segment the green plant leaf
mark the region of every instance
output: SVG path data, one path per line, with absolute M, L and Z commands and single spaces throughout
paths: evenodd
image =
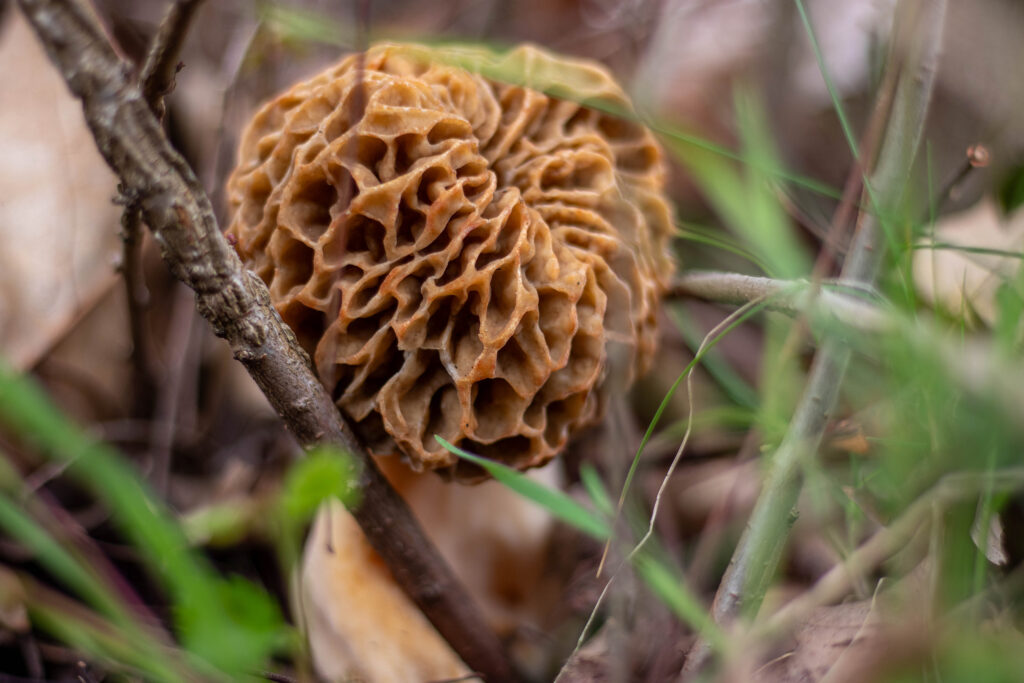
M 0 494 L 0 528 L 34 554 L 35 559 L 68 588 L 75 592 L 119 626 L 132 628 L 137 625 L 117 598 L 90 569 L 87 565 L 58 542 L 41 526 L 5 495 Z
M 241 577 L 234 576 L 227 579 L 218 579 L 214 585 L 213 604 L 200 606 L 190 602 L 179 604 L 176 609 L 176 616 L 184 634 L 184 643 L 188 650 L 206 661 L 213 662 L 222 670 L 239 674 L 253 671 L 258 668 L 269 652 L 280 650 L 287 638 L 288 630 L 284 627 L 279 608 L 271 596 L 259 586 Z M 216 618 L 211 613 L 211 608 L 216 611 Z
M 347 452 L 334 447 L 319 447 L 309 452 L 306 458 L 295 463 L 288 471 L 280 499 L 281 510 L 290 523 L 304 524 L 310 520 L 323 501 L 334 498 L 340 500 L 347 508 L 358 504 L 358 485 L 359 467 L 354 458 Z
M 685 623 L 689 624 L 696 630 L 719 652 L 727 652 L 728 644 L 723 632 L 711 618 L 705 607 L 686 589 L 683 578 L 677 575 L 665 564 L 656 560 L 653 556 L 647 553 L 639 553 L 635 559 L 635 565 L 639 574 L 655 594 Z
M 473 454 L 452 445 L 439 435 L 434 438 L 450 452 L 483 468 L 498 481 L 527 499 L 533 501 L 548 510 L 552 515 L 579 530 L 600 540 L 609 538 L 609 528 L 606 522 L 565 494 L 537 483 L 516 470 Z M 713 622 L 701 604 L 687 589 L 684 582 L 665 564 L 645 550 L 630 555 L 640 575 L 652 590 L 683 621 L 704 634 L 716 649 L 722 652 L 727 645 L 720 629 Z M 612 501 L 592 466 L 584 465 L 580 470 L 585 487 L 598 509 L 614 513 Z

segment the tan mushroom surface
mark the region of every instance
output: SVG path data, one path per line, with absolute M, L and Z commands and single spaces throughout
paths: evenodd
M 386 43 L 357 54 L 272 100 L 257 113 L 242 137 L 238 165 L 229 179 L 230 233 L 244 262 L 268 284 L 274 304 L 310 355 L 335 400 L 376 453 L 397 447 L 414 469 L 437 469 L 465 479 L 480 474 L 436 443 L 435 433 L 468 450 L 521 469 L 544 464 L 564 448 L 571 434 L 601 416 L 600 386 L 613 371 L 626 383 L 648 368 L 656 345 L 656 308 L 672 271 L 670 209 L 662 194 L 665 173 L 660 150 L 650 133 L 637 123 L 518 85 L 499 83 L 450 64 L 424 59 L 425 49 Z M 534 47 L 522 47 L 509 54 L 521 72 L 568 70 L 585 81 L 589 96 L 628 112 L 630 103 L 608 73 L 597 64 L 554 57 Z

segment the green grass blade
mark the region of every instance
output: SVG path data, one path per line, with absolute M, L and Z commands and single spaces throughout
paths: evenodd
M 183 680 L 201 680 L 199 673 L 188 668 L 173 650 L 148 635 L 147 630 L 139 624 L 120 625 L 109 621 L 78 603 L 51 589 L 43 587 L 30 578 L 22 576 L 0 565 L 0 603 L 6 606 L 23 605 L 27 610 L 33 624 L 55 636 L 96 660 L 106 662 L 114 669 L 129 669 L 133 673 L 144 673 L 152 680 L 176 682 Z M 37 533 L 38 529 L 27 529 L 31 533 Z
M 846 115 L 837 89 L 827 68 L 824 57 L 808 14 L 802 0 L 795 0 L 796 6 L 816 59 L 821 74 L 825 83 L 842 130 L 854 159 L 859 161 L 860 157 L 859 146 L 851 125 Z
M 102 628 L 93 623 L 70 615 L 65 611 L 60 611 L 37 605 L 28 605 L 34 622 L 43 629 L 69 645 L 75 650 L 99 661 L 105 662 L 117 669 L 129 669 L 123 673 L 138 676 L 143 675 L 149 680 L 164 681 L 168 683 L 179 683 L 184 680 L 219 680 L 215 678 L 184 670 L 181 666 L 170 666 L 146 650 L 140 649 L 121 633 L 112 628 Z
M 419 39 L 419 45 L 409 45 L 409 52 L 429 61 L 435 61 L 465 69 L 495 81 L 525 86 L 555 97 L 576 102 L 620 118 L 639 121 L 677 149 L 701 151 L 749 165 L 757 164 L 743 155 L 696 135 L 690 134 L 664 121 L 643 118 L 621 103 L 603 96 L 604 84 L 595 90 L 589 67 L 580 69 L 561 62 L 554 68 L 542 59 L 525 58 L 514 48 L 461 41 L 444 41 L 428 36 Z M 276 32 L 287 39 L 299 42 L 318 43 L 341 47 L 351 47 L 354 43 L 352 30 L 326 13 L 303 9 L 299 10 L 274 3 L 266 3 L 261 6 L 260 17 Z M 803 187 L 812 192 L 837 199 L 842 195 L 837 189 L 812 178 L 789 172 L 779 166 L 761 169 L 780 180 Z
M 738 92 L 736 98 L 737 121 L 743 144 L 745 165 L 738 165 L 729 159 L 692 146 L 682 147 L 667 139 L 667 146 L 685 166 L 715 211 L 734 234 L 742 238 L 746 250 L 758 256 L 770 276 L 790 279 L 804 276 L 809 272 L 811 260 L 803 247 L 779 201 L 774 188 L 779 181 L 779 163 L 763 113 L 752 97 Z
M 579 530 L 600 540 L 606 539 L 610 533 L 607 524 L 593 513 L 562 492 L 543 486 L 511 468 L 468 452 L 449 443 L 438 434 L 434 438 L 450 452 L 483 468 L 498 481 L 527 499 L 539 504 L 557 518 Z M 724 650 L 726 643 L 721 631 L 711 620 L 703 606 L 686 588 L 682 578 L 647 552 L 639 552 L 634 555 L 632 560 L 640 575 L 652 590 L 680 619 L 705 635 L 715 648 Z M 592 466 L 584 465 L 581 472 L 585 487 L 599 509 L 614 512 L 611 501 Z
M 944 250 L 959 251 L 972 254 L 987 255 L 1024 260 L 1024 251 L 1013 251 L 994 248 L 973 246 L 942 242 L 920 242 L 913 245 L 913 250 Z
M 741 377 L 733 369 L 723 358 L 716 353 L 708 351 L 702 354 L 701 363 L 726 394 L 735 404 L 751 410 L 756 410 L 761 401 L 755 389 Z M 667 313 L 683 337 L 686 344 L 694 353 L 698 350 L 703 336 L 694 321 L 681 306 L 667 306 Z
M 188 649 L 201 658 L 226 671 L 239 673 L 249 670 L 267 657 L 280 638 L 283 622 L 272 598 L 253 584 L 243 588 L 241 581 L 221 581 L 209 564 L 191 550 L 183 530 L 163 503 L 120 457 L 109 447 L 90 438 L 64 418 L 37 385 L 0 362 L 0 424 L 46 455 L 67 465 L 67 474 L 75 478 L 106 504 L 123 533 L 141 553 L 147 565 L 171 596 L 178 628 Z
M 607 518 L 613 517 L 615 512 L 614 505 L 595 467 L 589 463 L 585 462 L 580 465 L 580 479 L 583 486 L 595 508 L 597 510 Z
M 26 514 L 7 496 L 0 492 L 0 528 L 32 553 L 36 561 L 43 565 L 51 574 L 120 626 L 133 628 L 138 626 L 114 594 L 90 571 L 86 565 L 68 551 L 34 520 Z
M 550 512 L 555 517 L 584 533 L 600 540 L 606 539 L 609 534 L 609 526 L 595 514 L 562 492 L 547 487 L 533 480 L 514 469 L 468 452 L 451 444 L 439 435 L 435 435 L 435 439 L 450 452 L 483 468 L 495 479 L 525 498 L 533 501 Z
M 641 552 L 634 559 L 634 564 L 639 574 L 656 595 L 671 609 L 682 622 L 690 625 L 706 639 L 717 652 L 728 652 L 728 642 L 722 630 L 714 623 L 705 607 L 685 587 L 684 579 L 676 574 L 665 564 L 658 561 L 650 554 Z
M 680 239 L 720 249 L 740 257 L 756 266 L 763 273 L 767 273 L 771 267 L 763 259 L 730 238 L 726 233 L 718 229 L 712 230 L 689 224 L 677 224 L 677 231 L 675 236 Z
M 620 509 L 627 494 L 639 465 L 641 456 L 659 423 L 663 414 L 675 393 L 686 377 L 692 370 L 717 343 L 727 334 L 754 315 L 760 312 L 765 306 L 767 302 L 762 302 L 751 306 L 728 325 L 720 332 L 708 341 L 701 353 L 697 354 L 679 375 L 666 394 L 659 405 L 646 430 L 628 471 L 623 486 L 619 501 Z

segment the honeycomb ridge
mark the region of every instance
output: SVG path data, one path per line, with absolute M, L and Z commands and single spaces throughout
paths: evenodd
M 673 221 L 662 194 L 664 171 L 660 149 L 643 126 L 520 86 L 497 83 L 456 67 L 425 61 L 404 45 L 380 45 L 346 60 L 264 104 L 242 135 L 237 166 L 228 182 L 231 233 L 243 262 L 267 283 L 275 306 L 309 354 L 335 400 L 377 454 L 398 448 L 415 469 L 431 468 L 463 478 L 479 476 L 479 470 L 454 458 L 433 436 L 519 469 L 542 465 L 563 449 L 572 433 L 601 416 L 600 386 L 613 365 L 625 382 L 647 369 L 656 345 L 656 308 L 674 266 L 668 253 Z M 564 62 L 585 75 L 603 101 L 629 108 L 628 101 L 604 68 L 586 62 Z M 512 54 L 527 63 L 563 63 L 536 48 L 523 46 Z

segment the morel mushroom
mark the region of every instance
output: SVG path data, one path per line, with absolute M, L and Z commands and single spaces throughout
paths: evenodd
M 672 230 L 670 210 L 662 194 L 664 171 L 660 151 L 650 133 L 636 123 L 523 87 L 495 82 L 465 70 L 424 59 L 425 48 L 381 44 L 295 87 L 261 108 L 243 135 L 238 164 L 228 183 L 232 233 L 242 260 L 268 284 L 274 304 L 306 350 L 339 405 L 376 453 L 397 447 L 415 469 L 439 469 L 463 478 L 480 474 L 439 446 L 433 435 L 519 469 L 542 465 L 563 449 L 572 433 L 600 417 L 600 389 L 614 357 L 624 382 L 647 369 L 656 345 L 656 307 L 673 268 L 668 244 Z M 506 58 L 526 71 L 571 69 L 601 101 L 629 111 L 629 102 L 604 68 L 523 46 Z

